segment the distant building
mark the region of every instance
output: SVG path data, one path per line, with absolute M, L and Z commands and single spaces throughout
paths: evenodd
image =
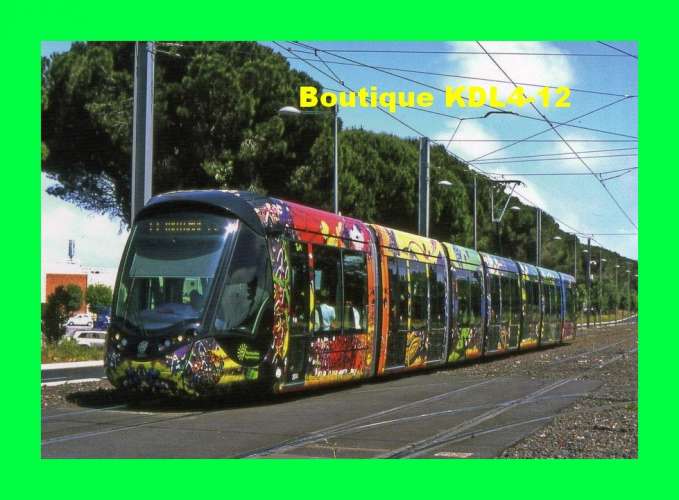
M 73 284 L 81 288 L 84 298 L 88 283 L 88 274 L 75 274 L 53 273 L 46 273 L 45 278 L 45 298 L 41 300 L 44 302 L 60 285 L 64 287 Z M 83 313 L 87 312 L 87 306 L 84 299 L 81 308 L 76 312 Z
M 55 263 L 47 263 L 41 271 L 41 302 L 46 302 L 48 296 L 51 295 L 58 286 L 65 286 L 69 284 L 74 284 L 80 287 L 85 294 L 88 285 L 97 284 L 105 284 L 113 289 L 115 282 L 117 272 L 117 268 L 104 268 L 87 266 L 83 266 L 76 262 L 57 262 Z M 87 305 L 84 302 L 79 312 L 86 312 Z

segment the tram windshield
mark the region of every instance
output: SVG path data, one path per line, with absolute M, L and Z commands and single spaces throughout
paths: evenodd
M 239 227 L 238 220 L 214 214 L 201 212 L 175 212 L 143 219 L 135 224 L 131 240 L 123 265 L 115 306 L 114 317 L 119 319 L 144 333 L 199 321 L 202 317 L 206 302 L 214 283 L 221 256 L 233 245 Z

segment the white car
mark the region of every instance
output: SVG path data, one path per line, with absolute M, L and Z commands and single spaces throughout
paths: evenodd
M 94 323 L 93 318 L 88 314 L 84 313 L 75 315 L 68 319 L 66 326 L 81 326 L 92 327 Z
M 80 345 L 91 347 L 98 346 L 104 346 L 106 337 L 106 332 L 102 331 L 88 331 L 84 330 L 75 332 L 70 336 L 70 340 L 75 342 Z

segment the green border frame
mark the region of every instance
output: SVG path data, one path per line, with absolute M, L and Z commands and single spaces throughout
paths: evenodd
M 183 495 L 240 496 L 290 495 L 335 498 L 458 496 L 549 498 L 663 496 L 673 490 L 677 446 L 674 414 L 673 343 L 660 337 L 674 329 L 664 316 L 666 300 L 677 297 L 669 291 L 653 251 L 670 245 L 674 206 L 670 191 L 678 186 L 669 133 L 675 130 L 675 45 L 669 37 L 677 32 L 672 8 L 653 1 L 636 5 L 575 0 L 558 4 L 485 1 L 457 3 L 434 0 L 424 4 L 309 2 L 299 5 L 284 2 L 179 4 L 122 0 L 117 2 L 26 2 L 3 7 L 2 147 L 5 157 L 2 188 L 4 238 L 3 302 L 15 305 L 3 318 L 27 318 L 5 329 L 3 349 L 5 367 L 2 391 L 3 467 L 6 495 L 115 498 L 152 494 L 156 497 Z M 644 268 L 640 352 L 640 447 L 638 460 L 605 460 L 341 461 L 311 460 L 217 461 L 41 460 L 40 451 L 39 343 L 35 334 L 39 327 L 40 137 L 40 41 L 57 40 L 241 40 L 290 40 L 476 40 L 635 40 L 639 41 L 641 88 L 646 91 L 639 110 L 644 160 L 640 184 L 644 234 L 640 249 Z

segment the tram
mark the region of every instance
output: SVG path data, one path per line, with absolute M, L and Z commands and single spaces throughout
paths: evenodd
M 107 376 L 114 386 L 127 389 L 201 396 L 236 389 L 288 392 L 461 362 L 571 340 L 576 334 L 576 290 L 573 276 L 465 248 L 250 192 L 208 190 L 173 192 L 153 197 L 136 218 L 120 264 L 106 344 L 105 365 Z

